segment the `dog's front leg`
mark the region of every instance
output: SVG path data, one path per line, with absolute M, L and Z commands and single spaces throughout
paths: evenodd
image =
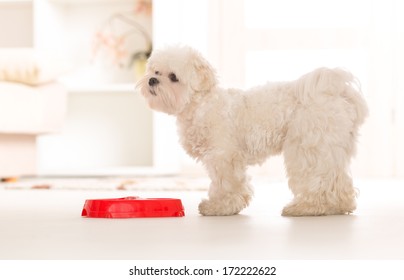
M 211 216 L 234 215 L 239 213 L 243 209 L 248 206 L 250 200 L 253 194 L 252 188 L 249 182 L 249 179 L 246 175 L 246 166 L 236 160 L 230 160 L 221 158 L 217 160 L 210 160 L 208 164 L 205 162 L 211 181 L 209 192 L 209 199 L 204 199 L 199 206 L 199 212 L 203 215 Z

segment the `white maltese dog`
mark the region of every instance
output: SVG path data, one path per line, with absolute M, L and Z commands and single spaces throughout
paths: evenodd
M 321 68 L 307 74 L 294 81 L 269 83 L 246 90 L 234 89 L 226 89 L 219 86 L 215 70 L 194 48 L 176 46 L 154 51 L 148 61 L 146 75 L 139 81 L 138 85 L 149 106 L 155 110 L 176 116 L 181 144 L 190 156 L 202 162 L 206 168 L 211 180 L 208 198 L 199 204 L 199 210 L 202 215 L 235 215 L 248 205 L 253 195 L 253 190 L 246 173 L 248 165 L 261 164 L 271 155 L 283 154 L 290 188 L 295 198 L 283 209 L 282 216 L 332 215 L 350 213 L 356 209 L 356 194 L 349 172 L 350 159 L 355 153 L 358 130 L 368 113 L 367 106 L 352 75 L 340 69 Z

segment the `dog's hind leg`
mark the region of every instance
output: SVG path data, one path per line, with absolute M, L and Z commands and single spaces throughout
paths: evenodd
M 332 145 L 323 139 L 318 142 L 316 146 L 308 147 L 303 147 L 303 145 L 293 145 L 285 146 L 284 152 L 286 169 L 289 179 L 289 186 L 294 195 L 294 200 L 283 209 L 282 215 L 287 216 L 302 216 L 333 215 L 350 213 L 354 211 L 356 207 L 356 191 L 353 186 L 348 169 L 350 154 L 343 146 Z
M 350 213 L 356 209 L 356 191 L 352 184 L 352 179 L 349 173 L 349 163 L 355 149 L 355 134 L 353 131 L 337 125 L 331 125 L 322 127 L 316 124 L 316 118 L 312 116 L 305 124 L 303 117 L 296 120 L 300 125 L 300 131 L 290 131 L 284 144 L 284 151 L 285 165 L 289 180 L 289 186 L 294 195 L 294 200 L 283 209 L 282 215 L 286 216 L 303 216 L 334 215 Z
M 243 209 L 248 206 L 253 194 L 252 186 L 250 185 L 248 176 L 246 174 L 246 167 L 241 162 L 234 158 L 221 157 L 215 160 L 209 160 L 209 164 L 205 164 L 211 179 L 211 183 L 209 191 L 209 198 L 202 201 L 199 206 L 199 212 L 203 215 L 211 216 L 234 215 L 239 213 Z
M 282 214 L 284 216 L 311 216 L 348 214 L 353 212 L 356 208 L 355 198 L 356 196 L 356 192 L 352 185 L 352 179 L 345 172 L 339 173 L 331 172 L 334 174 L 323 174 L 319 176 L 314 176 L 301 179 L 291 176 L 289 180 L 289 185 L 294 195 L 294 199 L 283 209 Z

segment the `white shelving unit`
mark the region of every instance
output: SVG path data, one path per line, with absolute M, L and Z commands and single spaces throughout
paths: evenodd
M 95 58 L 92 49 L 92 45 L 95 33 L 111 14 L 122 12 L 132 12 L 134 0 L 0 0 L 0 22 L 1 27 L 0 47 L 30 47 L 40 51 L 50 52 L 64 58 L 71 66 L 66 76 L 61 79 L 69 91 L 67 119 L 63 131 L 59 134 L 42 136 L 38 141 L 39 153 L 39 174 L 46 175 L 68 174 L 73 175 L 113 174 L 134 173 L 153 166 L 153 132 L 152 113 L 146 106 L 144 101 L 135 90 L 135 81 L 134 72 L 129 68 L 120 68 L 107 61 L 102 55 Z M 13 28 L 7 29 L 7 25 Z
M 93 56 L 91 46 L 95 33 L 101 24 L 113 13 L 132 11 L 134 2 L 130 0 L 108 1 L 87 0 L 83 1 L 51 0 L 37 0 L 34 6 L 35 31 L 34 42 L 36 48 L 41 49 L 59 50 L 69 56 L 77 71 L 70 72 L 66 84 L 70 92 L 68 116 L 65 129 L 61 135 L 55 135 L 42 139 L 43 155 L 40 165 L 43 173 L 95 175 L 101 174 L 120 175 L 136 174 L 153 165 L 152 152 L 152 114 L 136 91 L 134 73 L 130 68 L 120 68 L 103 60 L 103 57 L 96 57 L 95 61 L 91 61 Z

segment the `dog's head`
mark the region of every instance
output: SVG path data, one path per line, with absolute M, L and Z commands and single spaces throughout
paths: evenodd
M 190 103 L 193 98 L 209 93 L 212 88 L 217 84 L 217 80 L 215 72 L 209 63 L 194 49 L 187 47 L 170 47 L 168 48 L 154 51 L 148 61 L 145 76 L 138 82 L 137 86 L 152 109 L 174 115 L 179 113 Z

